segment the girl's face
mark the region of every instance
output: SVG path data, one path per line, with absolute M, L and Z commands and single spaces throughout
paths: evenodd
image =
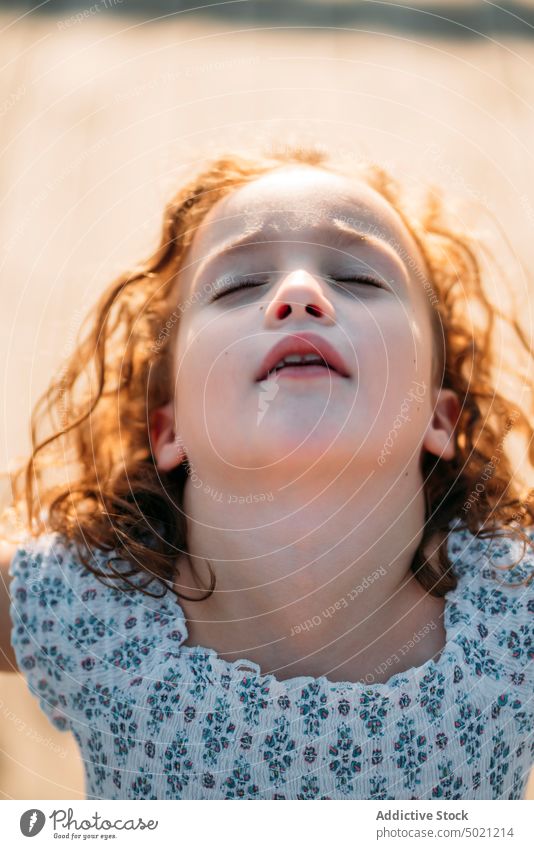
M 168 470 L 187 457 L 204 482 L 224 488 L 259 472 L 264 480 L 293 480 L 300 472 L 328 465 L 333 475 L 350 465 L 361 474 L 386 468 L 390 475 L 421 454 L 421 447 L 450 459 L 454 452 L 450 439 L 457 410 L 452 391 L 431 387 L 433 357 L 430 291 L 421 254 L 399 216 L 382 196 L 362 182 L 308 166 L 284 166 L 237 189 L 214 205 L 197 230 L 179 277 L 175 306 L 179 321 L 173 347 L 175 367 L 174 401 L 160 412 L 162 417 L 154 443 L 158 468 Z M 275 368 L 285 351 L 270 353 L 282 340 L 289 344 L 285 353 L 306 353 L 297 344 L 309 334 L 308 351 L 325 358 L 329 365 L 296 365 L 265 374 L 269 366 Z

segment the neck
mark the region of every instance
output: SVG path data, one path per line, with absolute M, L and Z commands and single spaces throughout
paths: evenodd
M 246 657 L 276 670 L 279 678 L 300 674 L 326 674 L 339 680 L 371 674 L 365 671 L 380 666 L 398 645 L 405 645 L 404 635 L 414 633 L 418 624 L 433 620 L 426 633 L 432 632 L 435 645 L 442 645 L 442 623 L 435 624 L 443 610 L 443 600 L 429 596 L 411 573 L 411 563 L 422 538 L 424 521 L 424 493 L 418 467 L 405 469 L 401 486 L 374 473 L 358 482 L 353 470 L 327 485 L 305 475 L 267 491 L 249 485 L 231 493 L 199 485 L 189 479 L 184 492 L 184 509 L 188 525 L 188 546 L 195 573 L 182 566 L 175 587 L 190 598 L 201 598 L 209 584 L 208 559 L 218 578 L 213 596 L 203 601 L 183 603 L 189 629 L 189 645 L 212 645 L 229 660 Z M 402 666 L 409 669 L 421 654 L 420 639 L 410 657 Z M 388 675 L 402 669 L 389 663 Z

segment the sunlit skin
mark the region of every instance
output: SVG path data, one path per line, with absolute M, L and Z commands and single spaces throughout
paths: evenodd
M 203 588 L 209 587 L 208 559 L 217 574 L 217 590 L 207 601 L 181 601 L 190 628 L 187 645 L 211 647 L 227 660 L 250 659 L 281 680 L 300 675 L 325 676 L 334 681 L 382 680 L 439 655 L 445 641 L 443 621 L 444 600 L 427 594 L 409 568 L 424 531 L 425 505 L 421 460 L 424 450 L 449 461 L 454 455 L 454 427 L 460 406 L 454 392 L 432 385 L 433 346 L 428 295 L 416 270 L 425 273 L 424 261 L 407 227 L 383 197 L 362 182 L 308 166 L 285 166 L 236 189 L 213 206 L 197 231 L 178 279 L 173 305 L 183 308 L 173 343 L 175 370 L 173 401 L 158 411 L 152 422 L 153 450 L 159 470 L 168 471 L 187 457 L 193 473 L 183 493 L 190 553 Z M 301 376 L 278 373 L 276 384 L 254 380 L 265 354 L 285 335 L 307 331 L 318 334 L 336 348 L 348 366 L 348 378 L 325 371 Z M 175 587 L 189 597 L 204 595 L 183 557 Z M 407 653 L 381 667 L 422 628 L 426 635 Z M 243 276 L 257 285 L 210 299 Z M 351 600 L 351 591 L 381 566 L 384 574 Z M 248 234 L 257 242 L 222 254 L 221 247 Z M 406 398 L 411 398 L 407 420 L 392 428 Z M 295 626 L 319 616 L 321 623 L 299 633 Z M 337 282 L 363 274 L 377 282 Z M 385 463 L 377 460 L 394 428 Z M 321 612 L 346 598 L 330 618 Z M 357 234 L 373 236 L 365 242 Z

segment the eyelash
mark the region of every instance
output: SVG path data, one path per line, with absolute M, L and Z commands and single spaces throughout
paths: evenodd
M 370 276 L 362 275 L 358 275 L 354 277 L 342 278 L 335 278 L 331 277 L 327 278 L 339 283 L 348 282 L 360 282 L 372 285 L 378 288 L 385 288 L 377 279 Z
M 236 285 L 228 287 L 222 290 L 211 298 L 210 303 L 229 293 L 237 291 L 241 289 L 253 287 L 264 284 L 266 281 L 243 280 Z M 376 279 L 365 275 L 359 275 L 355 277 L 343 278 L 326 277 L 327 279 L 339 283 L 359 282 L 369 284 L 374 286 L 377 288 L 384 288 Z

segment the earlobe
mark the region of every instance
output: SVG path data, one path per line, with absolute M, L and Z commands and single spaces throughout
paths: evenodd
M 452 460 L 456 453 L 456 426 L 460 410 L 459 401 L 455 391 L 443 388 L 437 395 L 432 420 L 428 427 L 424 440 L 423 445 L 427 450 L 445 460 Z
M 152 452 L 157 468 L 161 471 L 169 471 L 178 466 L 185 458 L 185 451 L 182 443 L 175 433 L 173 402 L 169 403 L 154 410 L 150 418 L 150 441 Z

